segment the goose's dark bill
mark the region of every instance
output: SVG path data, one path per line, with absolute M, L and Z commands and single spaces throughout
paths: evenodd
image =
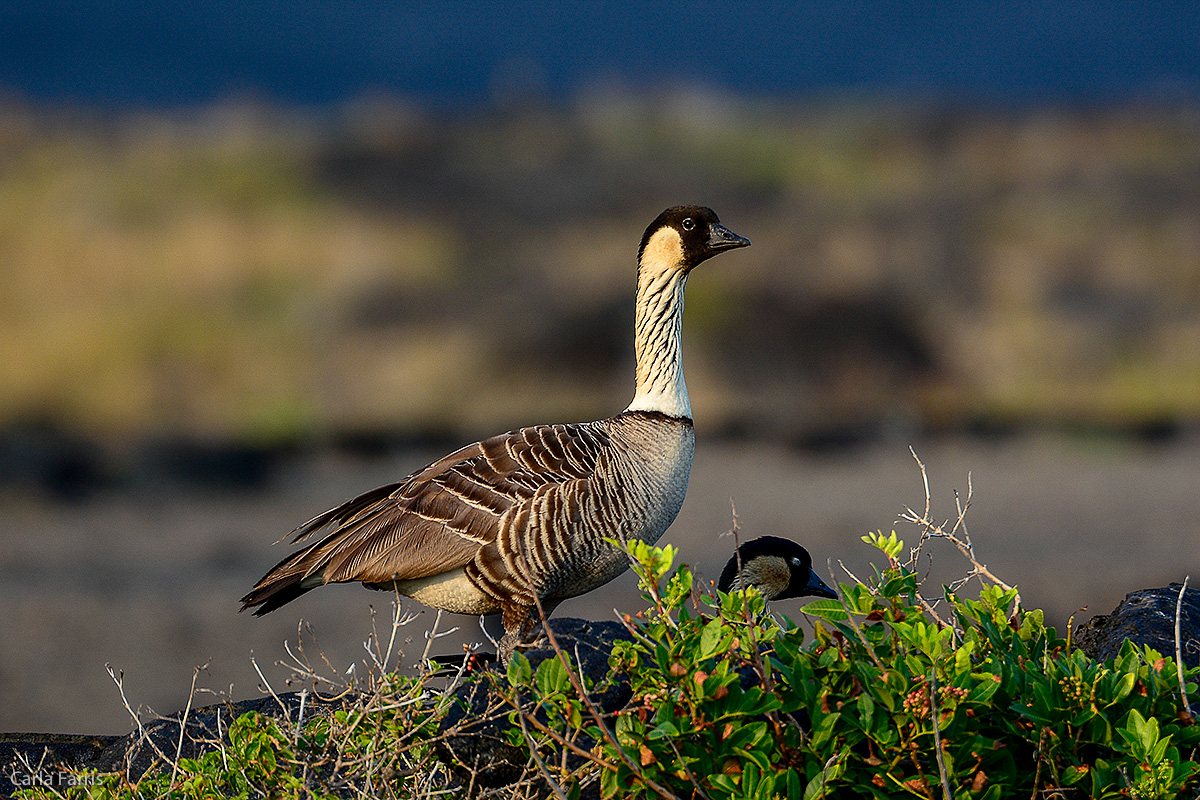
M 808 567 L 808 580 L 796 589 L 792 587 L 798 582 L 797 577 L 799 577 L 798 564 L 794 561 L 793 580 L 789 585 L 789 589 L 779 597 L 782 598 L 811 596 L 832 599 L 836 599 L 837 595 L 819 576 L 811 566 Z

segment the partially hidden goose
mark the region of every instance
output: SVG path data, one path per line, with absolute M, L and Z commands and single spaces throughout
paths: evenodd
M 767 600 L 771 600 L 810 596 L 837 599 L 837 594 L 825 584 L 812 568 L 811 558 L 806 549 L 792 540 L 767 535 L 741 545 L 727 563 L 718 582 L 718 589 L 727 592 L 755 586 Z
M 548 615 L 560 601 L 591 591 L 627 569 L 628 557 L 603 539 L 657 541 L 675 518 L 684 499 L 694 452 L 692 413 L 681 364 L 681 319 L 686 279 L 696 265 L 726 250 L 748 246 L 751 242 L 722 226 L 713 210 L 695 205 L 666 209 L 647 227 L 639 246 L 635 324 L 636 394 L 626 410 L 614 417 L 590 423 L 546 425 L 519 429 L 466 446 L 395 483 L 369 491 L 304 523 L 295 532 L 295 543 L 327 528 L 325 536 L 288 556 L 268 572 L 242 600 L 243 607 L 264 615 L 316 587 L 335 582 L 361 581 L 368 588 L 393 590 L 440 610 L 473 615 L 501 614 L 504 630 L 499 655 L 506 662 L 537 620 L 535 595 Z

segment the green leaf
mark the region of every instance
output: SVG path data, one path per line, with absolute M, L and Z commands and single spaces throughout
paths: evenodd
M 808 615 L 831 621 L 839 621 L 848 619 L 847 611 L 839 600 L 823 598 L 808 603 L 801 608 L 802 612 Z
M 698 659 L 702 660 L 713 656 L 719 649 L 725 632 L 723 620 L 716 618 L 706 624 L 702 630 L 698 655 Z
M 521 652 L 514 652 L 507 669 L 507 677 L 510 685 L 515 686 L 527 686 L 530 682 L 532 678 L 532 669 L 527 658 Z
M 1112 702 L 1107 705 L 1112 705 L 1128 696 L 1133 689 L 1136 682 L 1136 674 L 1132 672 L 1127 672 L 1118 679 L 1116 690 L 1112 696 Z
M 836 758 L 830 760 L 818 775 L 813 778 L 806 787 L 803 796 L 804 800 L 816 800 L 827 796 L 834 788 L 833 783 L 844 773 L 845 769 L 843 754 L 839 754 Z
M 649 733 L 647 739 L 675 738 L 679 736 L 680 732 L 677 726 L 672 722 L 668 720 L 664 720 L 656 725 Z
M 545 660 L 539 665 L 536 675 L 536 682 L 539 692 L 544 696 L 566 692 L 572 688 L 570 677 L 561 659 L 565 657 L 569 660 L 569 656 L 563 652 L 562 656 L 556 656 Z
M 733 751 L 747 761 L 747 768 L 750 763 L 756 764 L 762 770 L 770 770 L 770 762 L 766 754 L 760 750 L 749 750 L 742 748 L 733 748 Z
M 1130 746 L 1130 752 L 1140 760 L 1151 761 L 1150 756 L 1159 740 L 1159 730 L 1158 721 L 1155 717 L 1146 718 L 1135 708 L 1130 710 L 1125 727 L 1118 728 L 1118 732 Z
M 813 749 L 817 750 L 823 746 L 831 737 L 835 726 L 841 716 L 841 712 L 832 712 L 822 716 L 815 724 L 811 733 L 811 744 Z
M 1002 685 L 1002 681 L 995 679 L 999 676 L 994 676 L 990 673 L 973 673 L 971 676 L 979 681 L 968 696 L 968 701 L 987 704 L 996 693 Z
M 858 696 L 856 702 L 859 712 L 863 729 L 870 731 L 872 719 L 874 712 L 875 704 L 869 693 L 865 692 Z
M 1089 775 L 1091 770 L 1088 766 L 1073 766 L 1066 767 L 1062 774 L 1062 783 L 1068 786 L 1072 786 L 1085 778 Z
M 786 798 L 802 797 L 801 780 L 799 773 L 794 768 L 788 768 L 786 775 Z
M 887 537 L 883 536 L 881 531 L 877 532 L 871 532 L 861 538 L 862 541 L 877 548 L 892 560 L 896 560 L 903 549 L 903 541 L 898 538 L 894 529 Z

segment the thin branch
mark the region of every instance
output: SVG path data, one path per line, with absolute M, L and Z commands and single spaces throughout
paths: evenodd
M 174 786 L 178 771 L 185 735 L 187 721 L 195 694 L 197 678 L 201 671 L 207 669 L 208 663 L 194 667 L 192 682 L 187 702 L 179 723 L 180 727 L 175 757 L 172 761 L 172 772 L 169 786 Z
M 286 705 L 276 693 L 263 674 L 257 663 L 252 650 L 249 658 L 253 667 L 262 682 L 262 684 L 270 694 L 280 708 L 284 719 L 290 724 L 290 716 Z
M 518 715 L 523 717 L 527 723 L 543 734 L 549 737 L 561 746 L 603 768 L 612 771 L 617 770 L 617 765 L 610 762 L 593 753 L 581 748 L 573 742 L 565 738 L 526 712 L 513 700 L 503 697 L 504 702 L 514 709 Z
M 968 472 L 968 489 L 965 501 L 955 493 L 957 515 L 952 526 L 948 520 L 940 524 L 934 521 L 930 513 L 931 503 L 927 471 L 924 464 L 910 446 L 910 451 L 921 472 L 925 495 L 924 513 L 919 514 L 909 506 L 905 506 L 900 518 L 904 521 L 919 525 L 922 531 L 920 540 L 913 552 L 913 559 L 919 554 L 922 545 L 926 539 L 937 538 L 949 540 L 972 565 L 973 569 L 968 577 L 980 576 L 1008 591 L 1014 588 L 999 578 L 977 559 L 966 526 L 965 517 L 971 503 L 973 488 L 971 477 Z M 1016 599 L 1019 607 L 1020 601 L 1019 594 Z
M 1182 654 L 1181 621 L 1182 602 L 1191 576 L 1185 576 L 1181 589 L 1178 596 L 1174 622 L 1175 650 L 1178 679 L 1181 696 L 1182 708 L 1189 718 L 1194 719 L 1194 715 L 1191 708 L 1186 690 L 1184 675 L 1184 664 Z
M 159 748 L 142 723 L 138 714 L 134 712 L 126 696 L 123 686 L 123 670 L 117 671 L 107 662 L 104 667 L 117 686 L 122 701 L 127 711 L 134 720 L 139 732 L 138 746 L 144 742 L 148 744 L 162 760 L 164 764 L 170 761 L 169 757 Z M 133 753 L 133 747 L 127 751 L 126 759 L 127 764 Z
M 950 784 L 944 761 L 941 742 L 939 712 L 937 704 L 937 680 L 936 676 L 937 666 L 935 662 L 931 665 L 930 676 L 930 709 L 935 747 L 935 756 L 938 767 L 945 800 L 955 800 Z
M 433 642 L 437 636 L 436 634 L 443 615 L 443 609 L 437 609 L 435 618 L 432 626 L 426 635 L 426 644 L 421 657 L 421 664 L 427 663 L 430 650 Z M 389 644 L 389 654 L 391 648 Z
M 1031 795 L 1031 800 L 1037 800 L 1037 796 L 1039 792 L 1038 786 L 1042 769 L 1044 759 L 1045 743 L 1049 729 L 1043 728 L 1039 738 L 1037 755 L 1038 757 L 1035 772 L 1033 788 Z M 1125 777 L 1123 770 L 1121 775 Z
M 686 762 L 672 737 L 666 737 L 666 740 L 675 754 L 679 764 L 685 772 L 693 786 L 696 793 L 704 800 L 711 800 L 699 783 L 695 775 Z
M 531 756 L 547 784 L 559 800 L 568 800 L 561 787 L 551 774 L 548 768 L 538 753 L 538 749 L 529 732 L 525 722 L 525 713 L 518 712 L 517 717 L 524 737 L 529 747 Z
M 869 644 L 856 621 L 854 619 L 854 613 L 846 602 L 844 594 L 840 590 L 840 585 L 836 592 L 838 596 L 838 600 L 847 614 L 847 620 L 868 654 L 879 668 L 882 673 L 886 673 L 887 669 L 876 653 L 874 648 Z
M 734 557 L 736 561 L 736 570 L 740 583 L 744 588 L 745 584 L 743 579 L 739 537 L 739 526 L 735 503 L 731 496 L 730 501 L 732 522 L 731 529 L 719 535 L 721 537 L 732 536 L 734 540 L 735 550 Z
M 626 615 L 614 608 L 613 613 L 617 619 L 635 639 L 652 650 L 657 646 L 657 643 L 637 629 L 631 622 L 626 619 Z

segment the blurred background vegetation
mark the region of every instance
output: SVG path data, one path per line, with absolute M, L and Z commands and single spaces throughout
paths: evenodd
M 70 479 L 125 479 L 148 465 L 162 468 L 165 447 L 255 455 L 311 445 L 376 449 L 407 442 L 460 440 L 534 421 L 590 419 L 614 412 L 631 396 L 633 257 L 643 225 L 667 204 L 702 201 L 756 244 L 742 259 L 706 265 L 689 287 L 685 341 L 689 381 L 702 433 L 812 444 L 849 443 L 878 437 L 1055 427 L 1162 435 L 1200 423 L 1200 111 L 1176 107 L 987 112 L 892 103 L 765 104 L 694 91 L 652 96 L 612 93 L 558 106 L 438 114 L 392 99 L 358 100 L 316 114 L 246 102 L 136 114 L 56 112 L 9 103 L 0 113 L 0 357 L 8 367 L 0 388 L 0 441 L 19 480 L 25 467 L 13 456 L 41 440 L 49 479 L 78 461 Z

